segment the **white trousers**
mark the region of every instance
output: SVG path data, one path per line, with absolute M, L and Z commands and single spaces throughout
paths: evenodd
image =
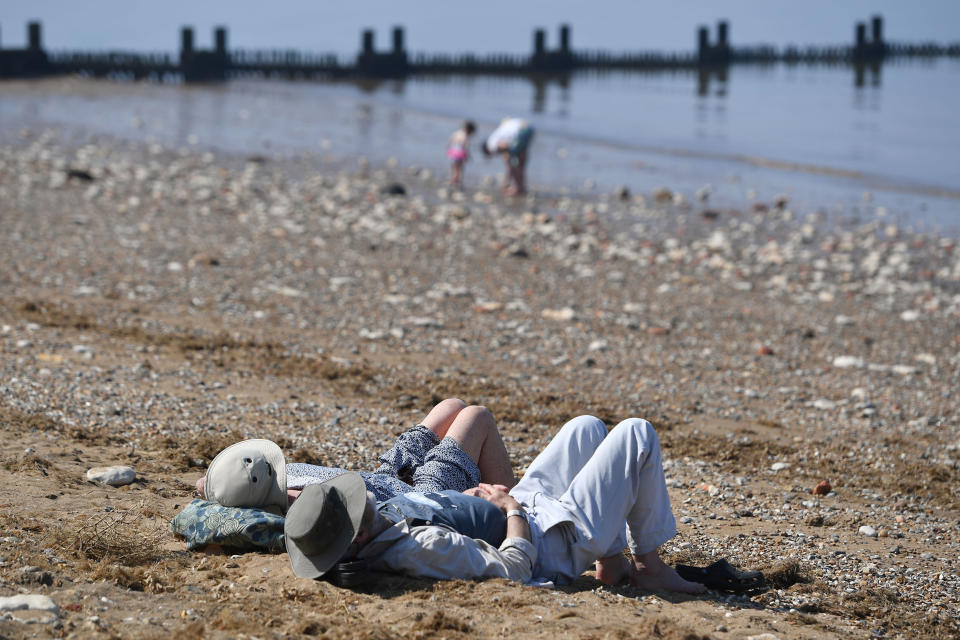
M 534 460 L 521 480 L 510 492 L 530 513 L 532 533 L 539 553 L 533 577 L 564 583 L 574 580 L 597 559 L 617 554 L 629 545 L 635 555 L 653 551 L 676 534 L 676 527 L 664 478 L 658 436 L 649 422 L 637 418 L 625 419 L 608 432 L 603 422 L 592 416 L 580 416 L 566 423 L 540 455 Z

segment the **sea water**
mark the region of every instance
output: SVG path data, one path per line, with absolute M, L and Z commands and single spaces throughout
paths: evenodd
M 0 138 L 51 127 L 75 139 L 91 134 L 158 142 L 169 147 L 219 150 L 230 153 L 300 155 L 422 166 L 441 173 L 448 169 L 443 145 L 464 118 L 476 120 L 479 132 L 465 173 L 467 188 L 476 188 L 484 177 L 504 173 L 501 162 L 481 158 L 478 142 L 505 116 L 527 117 L 537 129 L 529 166 L 530 181 L 539 191 L 588 193 L 625 187 L 638 194 L 663 186 L 704 207 L 746 207 L 784 194 L 798 212 L 884 213 L 899 221 L 950 228 L 960 227 L 960 59 L 940 58 L 930 60 L 898 59 L 859 73 L 850 65 L 733 65 L 724 77 L 687 70 L 648 72 L 579 72 L 561 80 L 533 81 L 525 78 L 436 76 L 359 84 L 305 80 L 246 79 L 211 85 L 186 86 L 178 83 L 0 82 Z M 86 6 L 50 1 L 31 6 L 31 16 L 44 20 L 44 45 L 50 48 L 124 49 L 176 51 L 177 24 L 195 24 L 198 46 L 209 46 L 203 29 L 219 23 L 229 26 L 229 47 L 290 47 L 349 56 L 363 26 L 378 27 L 380 48 L 388 46 L 384 24 L 406 24 L 410 51 L 526 51 L 533 26 L 549 27 L 548 46 L 555 45 L 555 23 L 571 23 L 574 47 L 620 51 L 631 48 L 691 51 L 695 25 L 729 17 L 734 44 L 759 44 L 769 34 L 775 44 L 846 43 L 854 19 L 867 20 L 874 11 L 884 11 L 890 40 L 937 38 L 948 43 L 955 3 L 925 0 L 923 11 L 888 2 L 819 3 L 824 6 L 771 7 L 772 3 L 742 3 L 715 17 L 715 5 L 698 1 L 670 10 L 608 0 L 585 4 L 566 1 L 513 5 L 507 21 L 506 2 L 474 6 L 427 1 L 412 7 L 375 1 L 340 7 L 293 1 L 274 11 L 251 1 L 191 3 L 175 1 L 163 8 L 111 13 L 109 3 Z M 2 13 L 4 46 L 16 46 L 16 5 Z M 701 205 L 693 195 L 710 195 Z

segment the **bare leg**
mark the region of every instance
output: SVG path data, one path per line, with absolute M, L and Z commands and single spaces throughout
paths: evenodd
M 466 403 L 459 399 L 455 398 L 448 398 L 435 405 L 421 423 L 436 435 L 441 440 L 446 436 L 449 429 L 454 420 L 461 411 L 467 407 Z
M 462 187 L 462 162 L 456 161 L 452 165 L 451 184 L 456 187 Z
M 467 406 L 461 399 L 449 398 L 438 403 L 420 423 L 441 440 L 448 436 L 455 441 L 460 449 L 476 463 L 480 479 L 488 484 L 499 484 L 509 488 L 516 484 L 509 458 L 492 414 L 483 406 Z M 405 452 L 403 447 L 396 445 L 379 458 L 382 464 L 377 472 L 392 474 L 415 486 L 435 480 L 429 469 L 437 462 L 424 460 L 428 450 L 417 453 Z M 417 476 L 425 473 L 418 482 Z
M 456 415 L 445 435 L 454 439 L 463 451 L 477 463 L 483 482 L 490 484 L 499 484 L 511 489 L 516 483 L 509 457 L 492 413 L 485 407 L 473 405 L 465 408 Z
M 525 176 L 525 166 L 527 158 L 526 152 L 522 152 L 516 156 L 516 164 L 514 167 L 514 181 L 516 185 L 516 194 L 521 195 L 526 193 Z

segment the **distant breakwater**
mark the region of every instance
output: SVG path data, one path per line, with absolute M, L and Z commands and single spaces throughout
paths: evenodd
M 535 29 L 531 54 L 447 54 L 407 53 L 404 27 L 393 27 L 391 50 L 377 50 L 373 30 L 364 30 L 361 35 L 361 48 L 354 58 L 346 58 L 332 54 L 316 54 L 290 50 L 264 50 L 228 49 L 226 27 L 215 28 L 213 49 L 198 49 L 194 43 L 194 29 L 186 26 L 181 31 L 179 55 L 133 52 L 46 51 L 42 42 L 42 24 L 33 21 L 27 25 L 28 46 L 21 49 L 0 49 L 0 78 L 45 76 L 71 74 L 133 79 L 150 78 L 163 81 L 205 82 L 226 80 L 232 77 L 280 77 L 314 79 L 404 78 L 415 75 L 441 74 L 539 76 L 564 76 L 578 70 L 620 70 L 651 71 L 683 69 L 723 73 L 728 66 L 738 64 L 844 64 L 856 67 L 860 77 L 866 68 L 876 69 L 887 59 L 907 57 L 960 57 L 960 44 L 886 42 L 883 33 L 883 17 L 878 15 L 855 25 L 853 43 L 827 47 L 776 47 L 771 45 L 735 46 L 731 42 L 729 21 L 718 21 L 714 40 L 706 26 L 697 27 L 695 51 L 676 53 L 650 52 L 620 52 L 576 50 L 572 47 L 572 31 L 570 25 L 560 25 L 557 47 L 548 48 L 545 29 Z

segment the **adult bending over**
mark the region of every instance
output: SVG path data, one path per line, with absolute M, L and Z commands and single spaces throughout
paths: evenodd
M 528 151 L 534 135 L 534 128 L 527 121 L 517 118 L 505 118 L 483 143 L 482 147 L 485 155 L 489 157 L 494 154 L 499 154 L 503 157 L 506 167 L 506 174 L 503 189 L 507 195 L 521 195 L 526 193 L 526 183 L 525 172 L 528 155 Z

